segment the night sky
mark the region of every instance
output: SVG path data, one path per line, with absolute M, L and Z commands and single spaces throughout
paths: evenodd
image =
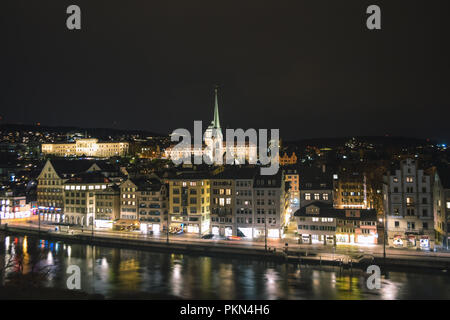
M 220 114 L 222 127 L 239 128 L 280 128 L 280 135 L 286 139 L 359 135 L 393 135 L 450 139 L 450 104 L 448 8 L 447 1 L 309 0 L 282 1 L 224 0 L 153 0 L 149 1 L 63 0 L 2 0 L 0 19 L 0 112 L 5 122 L 36 123 L 51 125 L 143 129 L 167 134 L 178 127 L 191 128 L 194 120 L 204 120 L 207 126 L 213 117 L 213 87 L 220 84 Z M 66 8 L 71 4 L 80 5 L 82 12 L 82 31 L 71 31 L 66 28 Z M 382 11 L 382 30 L 371 31 L 366 28 L 366 9 L 369 4 L 378 4 Z

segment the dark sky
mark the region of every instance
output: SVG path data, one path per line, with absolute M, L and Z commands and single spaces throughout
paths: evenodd
M 111 127 L 149 130 L 167 134 L 178 127 L 191 128 L 194 120 L 204 120 L 206 126 L 213 117 L 213 87 L 220 83 L 220 113 L 222 126 L 233 128 L 280 128 L 280 135 L 286 139 L 356 135 L 398 135 L 450 139 L 450 95 L 448 33 L 448 1 L 308 0 L 283 1 L 245 0 L 129 0 L 125 1 L 95 0 L 3 0 L 0 18 L 0 113 L 6 122 L 14 122 L 91 127 Z M 80 5 L 82 12 L 82 31 L 69 31 L 66 27 L 66 7 L 71 4 Z M 382 11 L 382 31 L 369 31 L 366 27 L 366 9 L 369 4 L 378 4 Z

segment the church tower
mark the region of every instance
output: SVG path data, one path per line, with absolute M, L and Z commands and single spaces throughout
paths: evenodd
M 219 116 L 218 97 L 218 90 L 216 86 L 215 91 L 215 99 L 214 114 L 213 119 L 205 132 L 204 137 L 204 141 L 206 145 L 211 146 L 212 149 L 208 151 L 208 156 L 212 159 L 222 159 L 223 149 L 223 136 L 220 124 Z

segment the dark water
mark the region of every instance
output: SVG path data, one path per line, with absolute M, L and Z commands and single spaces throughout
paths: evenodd
M 90 293 L 99 293 L 109 297 L 130 292 L 143 292 L 157 294 L 174 295 L 182 298 L 199 299 L 450 299 L 450 277 L 448 273 L 436 271 L 426 273 L 408 272 L 389 272 L 388 278 L 382 277 L 381 289 L 369 290 L 366 285 L 367 274 L 361 270 L 343 271 L 336 267 L 302 266 L 250 260 L 197 256 L 89 246 L 85 245 L 57 243 L 29 237 L 0 236 L 1 244 L 0 265 L 5 265 L 9 258 L 17 253 L 23 253 L 24 273 L 30 270 L 31 265 L 43 267 L 50 266 L 51 271 L 45 285 L 51 287 L 66 288 L 67 275 L 66 270 L 69 265 L 78 265 L 81 270 L 81 290 Z M 11 268 L 6 271 L 6 276 L 15 270 Z

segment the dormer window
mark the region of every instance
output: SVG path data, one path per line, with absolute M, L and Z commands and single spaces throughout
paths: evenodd
M 318 214 L 320 212 L 318 207 L 314 206 L 310 206 L 306 208 L 306 212 L 309 214 Z

